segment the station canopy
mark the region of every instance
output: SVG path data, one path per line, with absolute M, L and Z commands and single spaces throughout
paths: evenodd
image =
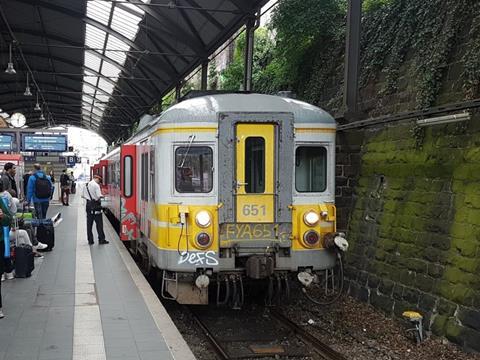
M 32 128 L 62 125 L 80 126 L 97 132 L 110 142 L 126 136 L 129 127 L 157 103 L 183 79 L 201 64 L 244 25 L 247 19 L 262 7 L 268 0 L 35 0 L 9 0 L 0 2 L 1 60 L 0 67 L 0 109 L 8 114 L 21 111 L 26 117 L 28 127 Z M 4 72 L 11 65 L 15 72 Z M 32 95 L 28 95 L 27 84 Z

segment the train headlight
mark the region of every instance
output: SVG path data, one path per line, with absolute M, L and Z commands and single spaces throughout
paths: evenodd
M 209 234 L 202 232 L 197 235 L 195 240 L 198 247 L 203 248 L 207 248 L 211 243 L 211 238 Z
M 205 228 L 211 225 L 211 217 L 208 211 L 203 210 L 199 212 L 198 212 L 195 217 L 196 224 L 200 227 Z
M 319 233 L 313 230 L 310 230 L 305 233 L 303 238 L 306 245 L 310 246 L 314 246 L 315 245 L 319 242 L 320 238 Z
M 315 211 L 311 210 L 304 214 L 304 223 L 308 226 L 314 226 L 319 222 L 320 218 L 318 214 Z

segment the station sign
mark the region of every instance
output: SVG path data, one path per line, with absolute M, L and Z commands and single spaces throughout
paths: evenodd
M 13 143 L 13 135 L 11 134 L 0 134 L 0 151 L 12 151 Z
M 67 149 L 67 135 L 52 135 L 30 134 L 22 134 L 22 150 L 25 151 L 44 152 L 65 152 Z
M 79 163 L 81 159 L 82 158 L 80 158 L 76 156 L 72 155 L 73 156 L 67 156 L 66 158 L 66 162 L 67 166 L 74 167 L 76 163 Z

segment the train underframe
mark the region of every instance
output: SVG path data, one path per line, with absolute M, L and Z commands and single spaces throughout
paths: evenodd
M 193 271 L 157 270 L 161 274 L 158 279 L 161 283 L 161 294 L 163 298 L 173 300 L 183 304 L 192 304 L 205 305 L 213 303 L 219 306 L 227 306 L 239 310 L 243 305 L 247 297 L 259 299 L 267 305 L 276 305 L 288 302 L 292 294 L 299 291 L 303 292 L 309 297 L 323 304 L 331 303 L 338 297 L 343 287 L 343 270 L 340 255 L 331 251 L 322 250 L 316 252 L 328 257 L 329 261 L 324 261 L 322 266 L 307 263 L 291 268 L 285 265 L 285 259 L 283 259 L 283 267 L 278 266 L 278 254 L 255 254 L 235 258 L 236 267 L 231 269 L 223 269 L 220 261 L 220 270 L 212 268 L 197 268 Z

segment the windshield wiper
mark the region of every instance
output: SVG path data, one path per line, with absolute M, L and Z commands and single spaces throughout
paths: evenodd
M 190 149 L 194 140 L 196 136 L 192 134 L 189 137 L 190 140 L 185 153 L 183 156 L 181 163 L 179 167 L 179 168 L 183 168 L 187 157 Z

